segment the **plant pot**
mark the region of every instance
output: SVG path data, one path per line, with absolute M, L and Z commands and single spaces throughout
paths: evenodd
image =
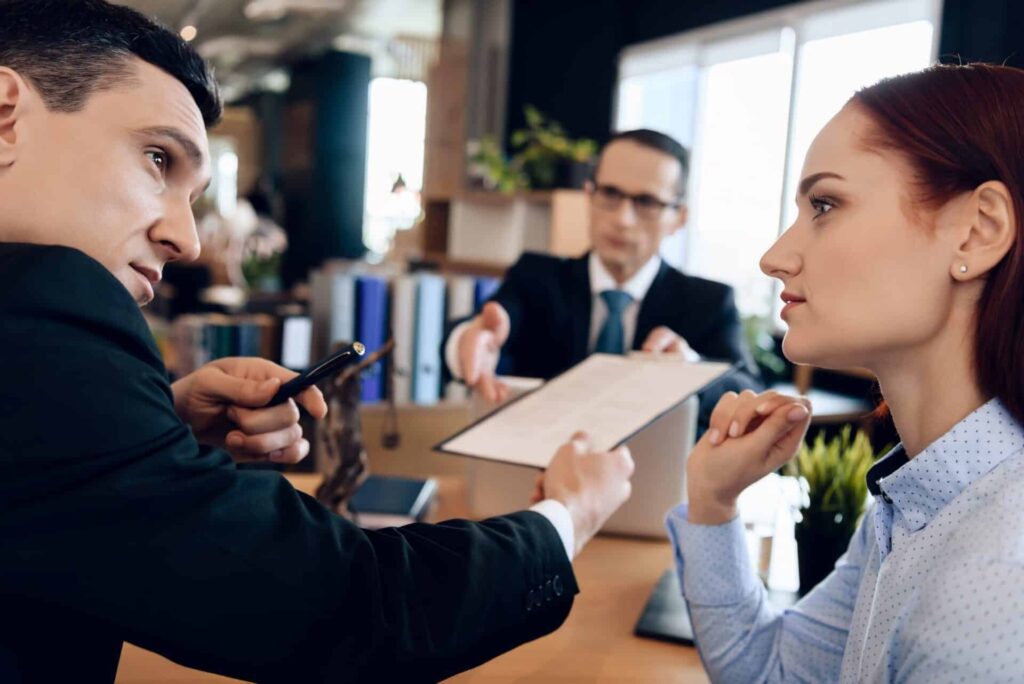
M 836 513 L 829 511 L 813 511 L 802 510 L 803 520 L 796 525 L 795 532 L 798 552 L 800 595 L 806 594 L 833 570 L 835 562 L 846 550 L 853 532 L 853 526 L 840 518 L 837 522 Z
M 584 162 L 568 159 L 563 159 L 559 161 L 557 170 L 556 187 L 563 188 L 578 189 L 582 189 L 587 180 L 592 177 L 593 169 L 593 164 L 589 162 Z

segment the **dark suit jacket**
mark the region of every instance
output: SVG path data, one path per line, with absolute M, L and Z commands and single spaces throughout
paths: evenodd
M 572 259 L 526 253 L 509 269 L 501 286 L 492 298 L 507 310 L 511 323 L 511 333 L 502 351 L 499 371 L 505 374 L 550 379 L 582 361 L 588 354 L 592 302 L 587 255 Z M 737 370 L 700 393 L 701 423 L 705 424 L 720 395 L 729 390 L 762 389 L 759 375 L 745 343 L 741 324 L 731 288 L 721 283 L 686 275 L 663 262 L 639 309 L 633 347 L 638 351 L 651 331 L 658 326 L 666 326 L 684 338 L 701 357 L 738 364 Z
M 272 471 L 238 471 L 224 452 L 200 447 L 174 411 L 166 373 L 145 321 L 127 291 L 101 265 L 77 251 L 58 247 L 0 245 L 0 592 L 0 682 L 111 682 L 123 639 L 190 666 L 248 680 L 293 682 L 436 681 L 555 629 L 565 619 L 578 588 L 559 536 L 546 518 L 528 511 L 475 523 L 460 521 L 368 532 L 331 513 Z

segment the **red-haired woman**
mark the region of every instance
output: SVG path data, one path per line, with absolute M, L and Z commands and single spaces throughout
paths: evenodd
M 670 513 L 668 523 L 702 658 L 713 680 L 725 682 L 798 681 L 973 682 L 1024 681 L 1024 194 L 1024 72 L 1004 66 L 939 66 L 883 81 L 857 93 L 817 136 L 808 153 L 797 195 L 799 217 L 762 258 L 762 271 L 784 283 L 785 354 L 795 362 L 827 367 L 861 366 L 875 371 L 902 443 L 871 469 L 868 482 L 874 501 L 833 573 L 794 607 L 781 613 L 771 610 L 751 571 L 736 513 L 736 497 L 747 486 L 792 458 L 806 431 L 810 413 L 804 400 L 767 393 L 723 396 L 688 464 L 689 503 Z

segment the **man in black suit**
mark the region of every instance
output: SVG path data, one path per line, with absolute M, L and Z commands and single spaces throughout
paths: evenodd
M 0 7 L 0 429 L 0 682 L 112 682 L 124 639 L 190 666 L 261 682 L 436 681 L 553 630 L 565 619 L 577 589 L 569 560 L 628 495 L 632 462 L 627 452 L 591 453 L 583 436 L 560 448 L 543 479 L 542 500 L 533 509 L 476 523 L 461 521 L 366 532 L 294 490 L 277 472 L 237 470 L 224 447 L 238 460 L 296 461 L 307 453 L 294 402 L 261 409 L 291 372 L 265 360 L 220 360 L 170 386 L 160 355 L 138 307 L 151 299 L 165 263 L 196 258 L 200 249 L 190 205 L 203 191 L 210 176 L 206 130 L 220 115 L 220 102 L 205 64 L 181 39 L 132 11 L 97 0 L 4 0 Z M 299 402 L 318 418 L 327 410 L 316 389 L 301 394 Z
M 623 353 L 629 349 L 682 354 L 693 361 L 702 357 L 736 363 L 738 369 L 700 394 L 701 422 L 705 426 L 711 410 L 724 391 L 761 390 L 760 378 L 746 345 L 730 286 L 684 274 L 664 263 L 658 255 L 662 240 L 684 227 L 687 216 L 684 194 L 687 182 L 688 152 L 671 137 L 648 129 L 615 134 L 602 150 L 593 181 L 586 188 L 591 197 L 590 233 L 592 252 L 574 259 L 526 253 L 508 270 L 503 284 L 478 315 L 454 328 L 444 345 L 448 370 L 491 400 L 502 400 L 507 392 L 495 373 L 548 379 L 575 365 L 593 352 Z

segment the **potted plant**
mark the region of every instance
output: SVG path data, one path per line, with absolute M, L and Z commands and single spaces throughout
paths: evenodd
M 839 433 L 827 442 L 824 432 L 819 432 L 811 447 L 804 443 L 797 457 L 786 466 L 786 474 L 796 476 L 801 483 L 802 501 L 798 510 L 795 532 L 797 544 L 801 594 L 806 593 L 832 571 L 835 561 L 844 553 L 867 503 L 867 473 L 877 456 L 866 433 L 860 429 L 851 438 L 852 426 L 846 424 Z
M 467 147 L 468 158 L 470 164 L 469 175 L 479 186 L 486 190 L 508 193 L 529 188 L 529 180 L 519 166 L 514 164 L 506 157 L 495 139 L 490 136 L 485 136 L 479 140 L 470 141 Z
M 589 139 L 571 140 L 559 123 L 549 119 L 535 107 L 527 105 L 524 109 L 527 128 L 514 131 L 511 137 L 511 145 L 519 150 L 512 159 L 512 164 L 526 174 L 531 188 L 540 189 L 559 187 L 580 188 L 589 177 L 592 163 L 597 151 L 597 143 Z

